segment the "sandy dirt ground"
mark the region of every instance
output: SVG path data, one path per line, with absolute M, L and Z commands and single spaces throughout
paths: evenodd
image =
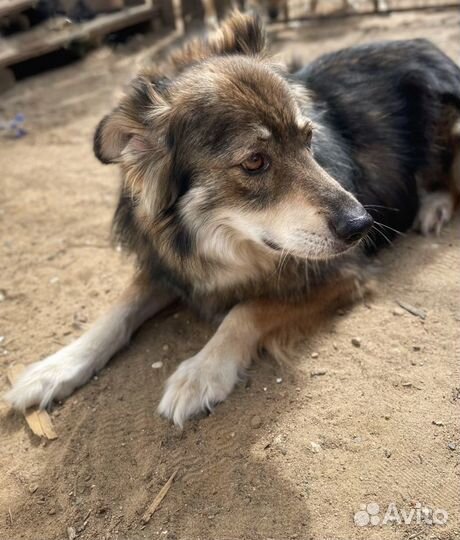
M 438 238 L 426 239 L 410 234 L 381 255 L 381 282 L 373 299 L 333 318 L 304 342 L 299 359 L 289 368 L 267 360 L 252 366 L 248 380 L 209 416 L 188 422 L 182 433 L 155 413 L 166 376 L 203 345 L 214 329 L 184 309 L 172 311 L 145 325 L 126 348 L 95 379 L 50 413 L 60 438 L 51 442 L 39 441 L 25 426 L 24 418 L 0 404 L 0 540 L 63 540 L 75 536 L 82 540 L 116 539 L 221 540 L 289 539 L 314 540 L 459 540 L 460 532 L 458 407 L 460 396 L 458 363 L 460 344 L 459 219 Z M 6 369 L 11 363 L 36 361 L 73 340 L 113 302 L 131 275 L 132 263 L 109 246 L 109 225 L 118 187 L 117 171 L 99 164 L 91 153 L 91 136 L 98 119 L 112 106 L 114 90 L 130 77 L 134 64 L 147 50 L 138 45 L 117 50 L 99 49 L 80 63 L 21 82 L 0 100 L 1 116 L 25 113 L 29 135 L 17 141 L 1 140 L 0 257 L 0 392 L 7 389 Z M 460 35 L 458 11 L 334 21 L 320 26 L 281 28 L 272 35 L 275 51 L 294 52 L 307 60 L 343 46 L 384 38 L 428 37 L 459 62 Z M 449 515 L 445 525 L 430 525 L 413 517 L 411 523 L 381 523 L 391 502 L 400 514 L 434 507 L 438 521 Z M 147 525 L 141 523 L 142 514 L 177 467 L 179 474 L 162 504 Z M 378 525 L 357 526 L 354 515 L 370 503 L 379 504 Z M 425 321 L 397 307 L 398 300 L 425 310 Z M 361 347 L 351 344 L 354 337 L 360 337 Z M 151 367 L 162 360 L 162 369 Z

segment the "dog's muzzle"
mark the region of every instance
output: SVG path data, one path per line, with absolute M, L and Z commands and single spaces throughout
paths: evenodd
M 329 220 L 329 226 L 335 236 L 346 244 L 351 244 L 355 243 L 365 236 L 372 227 L 374 222 L 372 217 L 363 207 L 359 211 L 347 212 L 334 217 Z

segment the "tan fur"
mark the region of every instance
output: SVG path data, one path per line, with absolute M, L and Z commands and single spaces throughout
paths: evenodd
M 32 367 L 8 397 L 17 408 L 39 403 L 44 407 L 55 398 L 65 397 L 91 377 L 122 346 L 141 323 L 179 295 L 205 314 L 226 314 L 212 339 L 193 357 L 183 362 L 168 380 L 158 411 L 180 426 L 190 416 L 226 398 L 260 346 L 275 350 L 286 330 L 310 327 L 339 305 L 352 299 L 361 280 L 359 241 L 372 221 L 360 203 L 319 165 L 312 152 L 311 137 L 316 128 L 308 116 L 311 96 L 300 84 L 290 82 L 282 68 L 267 56 L 263 28 L 256 19 L 236 13 L 208 38 L 191 42 L 161 65 L 142 71 L 132 82 L 116 108 L 98 125 L 94 143 L 95 153 L 103 163 L 118 163 L 122 174 L 121 194 L 114 220 L 115 235 L 138 257 L 139 275 L 117 305 L 78 341 Z M 336 225 L 359 222 L 362 217 L 368 225 L 351 238 L 338 232 Z M 254 158 L 262 165 L 255 171 L 248 168 Z M 340 266 L 331 260 L 341 254 Z

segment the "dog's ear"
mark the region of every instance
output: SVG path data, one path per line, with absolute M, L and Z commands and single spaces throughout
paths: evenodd
M 118 163 L 122 170 L 124 187 L 146 210 L 149 216 L 153 217 L 170 204 L 176 195 L 177 189 L 171 178 L 171 153 L 168 148 L 167 139 L 170 107 L 156 83 L 141 75 L 131 83 L 129 89 L 116 108 L 99 123 L 94 136 L 94 151 L 97 158 L 104 163 Z
M 188 66 L 198 61 L 201 61 L 213 56 L 217 56 L 241 54 L 252 56 L 263 55 L 266 49 L 266 36 L 264 27 L 262 21 L 256 16 L 251 16 L 235 11 L 232 15 L 223 22 L 216 32 L 212 34 L 206 39 L 196 39 L 191 41 L 181 49 L 172 53 L 169 59 L 169 66 L 173 68 L 172 72 L 175 76 Z
M 235 10 L 230 17 L 223 22 L 221 26 L 215 34 L 209 38 L 208 43 L 211 50 L 214 54 L 220 55 L 235 54 L 258 55 L 264 52 L 266 47 L 266 35 L 264 26 L 261 20 L 258 16 L 243 14 Z
M 94 153 L 101 162 L 106 164 L 119 162 L 124 152 L 130 150 L 138 154 L 148 150 L 148 142 L 155 130 L 160 128 L 161 121 L 166 115 L 169 110 L 169 106 L 161 93 L 157 91 L 153 82 L 141 76 L 131 82 L 128 93 L 123 96 L 119 104 L 111 113 L 104 117 L 96 128 L 93 144 Z
M 127 116 L 117 107 L 109 114 L 104 117 L 97 126 L 94 136 L 93 147 L 95 155 L 102 163 L 107 164 L 118 162 L 122 153 L 139 127 L 136 123 L 132 123 L 131 119 Z

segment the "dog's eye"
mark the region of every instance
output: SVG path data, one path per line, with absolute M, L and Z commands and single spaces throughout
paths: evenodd
M 241 164 L 242 168 L 247 172 L 253 174 L 262 172 L 267 170 L 269 166 L 269 162 L 267 157 L 260 153 L 254 153 Z

